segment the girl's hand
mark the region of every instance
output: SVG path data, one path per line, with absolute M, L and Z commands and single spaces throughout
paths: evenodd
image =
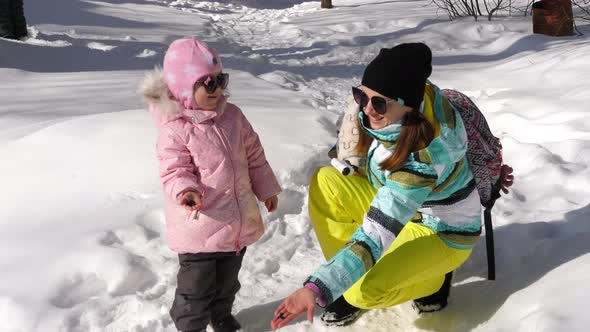
M 500 185 L 500 189 L 506 194 L 509 192 L 508 188 L 513 184 L 514 179 L 513 172 L 513 168 L 506 164 L 501 166 Z
M 202 199 L 201 194 L 197 193 L 198 192 L 187 191 L 180 196 L 180 204 L 186 209 L 190 211 L 199 210 L 202 208 Z
M 294 319 L 303 313 L 307 311 L 307 318 L 311 324 L 313 322 L 313 318 L 316 302 L 316 295 L 309 289 L 304 287 L 299 289 L 286 298 L 283 302 L 277 309 L 274 314 L 275 316 L 270 323 L 273 330 L 285 326 Z
M 274 212 L 278 207 L 278 197 L 279 196 L 275 195 L 271 197 L 267 199 L 266 199 L 264 203 L 269 213 L 270 212 Z

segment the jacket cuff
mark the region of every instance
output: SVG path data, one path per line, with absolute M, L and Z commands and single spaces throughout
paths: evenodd
M 199 193 L 202 199 L 204 196 L 204 192 L 201 190 L 197 188 L 193 187 L 189 187 L 181 191 L 176 194 L 175 199 L 178 200 L 184 193 L 189 192 L 194 192 Z
M 323 297 L 319 287 L 312 282 L 308 282 L 306 283 L 305 283 L 304 287 L 310 289 L 316 296 L 316 302 L 319 306 L 323 308 L 327 306 L 327 302 Z
M 262 167 L 255 169 L 250 169 L 249 173 L 252 183 L 252 189 L 258 200 L 262 202 L 269 198 L 279 194 L 282 190 L 280 185 L 269 164 L 267 162 L 266 165 Z

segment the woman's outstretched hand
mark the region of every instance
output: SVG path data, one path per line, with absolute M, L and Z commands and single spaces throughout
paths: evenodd
M 313 291 L 304 287 L 299 289 L 286 298 L 280 306 L 277 309 L 274 314 L 274 317 L 271 322 L 271 326 L 273 330 L 285 326 L 294 319 L 301 315 L 302 313 L 307 312 L 307 319 L 313 324 L 313 318 L 316 302 L 316 296 Z

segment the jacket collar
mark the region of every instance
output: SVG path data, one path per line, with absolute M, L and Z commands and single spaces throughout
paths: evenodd
M 183 116 L 190 118 L 195 123 L 202 123 L 220 116 L 224 113 L 227 105 L 227 96 L 221 96 L 217 108 L 214 110 L 204 110 L 199 108 L 195 109 L 184 109 L 182 112 Z

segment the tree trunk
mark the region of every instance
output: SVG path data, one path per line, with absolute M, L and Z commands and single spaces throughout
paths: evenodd
M 332 5 L 332 1 L 330 0 L 321 0 L 321 8 L 330 8 L 334 7 Z

